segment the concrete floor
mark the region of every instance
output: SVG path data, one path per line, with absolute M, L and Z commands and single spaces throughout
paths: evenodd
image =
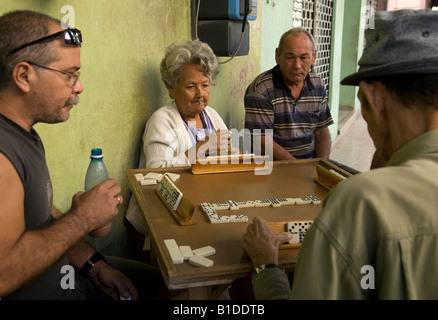
M 363 119 L 360 112 L 356 112 L 351 115 L 346 123 L 344 123 L 340 129 L 340 133 L 332 144 L 332 148 L 330 158 L 355 169 L 362 172 L 369 171 L 372 158 L 376 149 L 368 132 L 366 123 Z

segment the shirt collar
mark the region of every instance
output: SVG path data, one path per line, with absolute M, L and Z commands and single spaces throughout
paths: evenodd
M 419 158 L 432 153 L 438 153 L 438 130 L 434 130 L 426 132 L 408 142 L 395 152 L 392 156 L 388 162 L 387 166 L 397 166 L 401 165 L 411 159 Z
M 281 73 L 280 66 L 277 64 L 273 69 L 273 82 L 275 87 L 279 89 L 289 89 L 284 81 L 283 77 Z M 310 71 L 306 76 L 305 80 L 305 84 L 303 87 L 303 91 L 307 86 L 307 90 L 312 90 L 314 87 L 311 81 L 310 76 Z

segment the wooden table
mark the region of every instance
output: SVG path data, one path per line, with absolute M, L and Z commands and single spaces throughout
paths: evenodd
M 180 167 L 153 169 L 133 169 L 127 171 L 128 183 L 145 217 L 151 240 L 151 246 L 169 290 L 174 293 L 173 297 L 179 299 L 204 299 L 215 298 L 236 279 L 250 275 L 253 270 L 250 260 L 242 248 L 241 241 L 248 225 L 255 216 L 260 216 L 269 222 L 288 221 L 314 219 L 322 209 L 322 204 L 292 205 L 277 207 L 264 207 L 242 208 L 236 211 L 218 211 L 218 214 L 244 214 L 248 216 L 248 222 L 221 224 L 211 224 L 199 205 L 203 202 L 217 203 L 229 200 L 242 201 L 266 199 L 270 197 L 281 198 L 295 198 L 313 194 L 323 201 L 328 191 L 315 182 L 317 158 L 307 160 L 281 161 L 274 162 L 272 173 L 268 175 L 256 175 L 252 172 L 220 173 L 196 175 L 192 174 L 189 167 Z M 157 186 L 141 186 L 135 179 L 135 173 L 170 172 L 181 174 L 176 182 L 177 186 L 194 205 L 193 225 L 185 226 L 179 225 L 155 192 Z M 214 266 L 209 268 L 195 267 L 186 261 L 182 264 L 173 264 L 167 249 L 164 244 L 164 239 L 175 239 L 178 245 L 187 245 L 194 249 L 209 245 L 216 249 L 216 254 L 207 258 L 214 260 Z M 298 257 L 298 249 L 287 249 L 279 251 L 279 265 L 288 270 L 293 270 Z

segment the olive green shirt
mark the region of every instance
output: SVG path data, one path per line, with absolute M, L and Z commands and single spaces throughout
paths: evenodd
M 326 197 L 323 209 L 308 232 L 302 245 L 296 267 L 291 292 L 287 277 L 278 269 L 268 269 L 256 276 L 253 283 L 256 299 L 371 299 L 438 299 L 438 129 L 421 135 L 407 143 L 392 156 L 387 167 L 373 170 L 352 177 L 337 185 Z

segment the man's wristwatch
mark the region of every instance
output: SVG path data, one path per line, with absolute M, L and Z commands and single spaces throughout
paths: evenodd
M 281 267 L 277 264 L 264 264 L 260 266 L 255 268 L 252 275 L 252 280 L 254 280 L 255 276 L 267 269 L 272 268 L 277 268 L 281 269 Z
M 85 275 L 89 275 L 88 274 L 91 269 L 98 261 L 103 260 L 105 261 L 105 259 L 103 255 L 98 252 L 97 252 L 91 256 L 85 263 L 79 271 Z

